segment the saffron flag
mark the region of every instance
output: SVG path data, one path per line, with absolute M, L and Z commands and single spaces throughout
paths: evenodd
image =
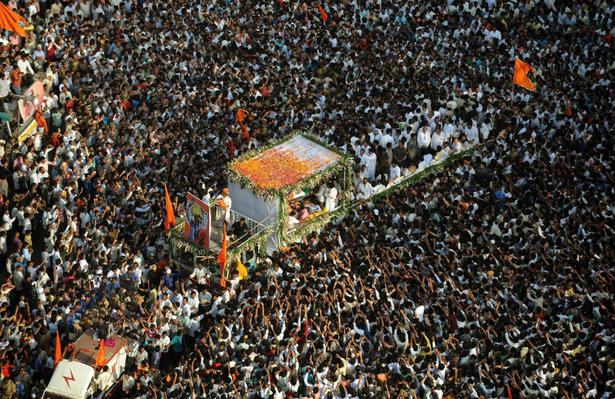
M 241 123 L 244 119 L 249 113 L 246 111 L 242 109 L 239 109 L 237 112 L 236 116 L 236 120 Z
M 166 211 L 164 227 L 165 228 L 165 232 L 168 232 L 171 226 L 175 226 L 176 222 L 171 201 L 168 193 L 166 184 L 164 185 L 165 189 Z
M 223 236 L 222 247 L 220 253 L 218 254 L 217 261 L 220 263 L 221 267 L 221 275 L 220 284 L 222 287 L 226 287 L 226 282 L 224 278 L 226 262 L 227 261 L 226 256 L 226 225 L 224 225 L 223 228 Z
M 568 96 L 565 96 L 566 106 L 566 110 L 565 114 L 568 116 L 571 116 L 572 114 L 572 112 L 569 101 L 567 97 Z
M 104 346 L 105 348 L 105 340 L 103 339 L 102 338 L 99 344 L 99 348 L 96 360 L 95 367 L 103 366 L 106 364 L 105 353 Z
M 319 2 L 318 4 L 318 8 L 321 15 L 324 23 L 326 23 L 328 16 L 320 4 Z
M 249 138 L 249 134 L 247 128 L 243 122 L 246 116 L 250 115 L 249 114 L 248 112 L 242 109 L 238 109 L 236 116 L 236 119 L 240 126 L 242 130 L 242 139 L 246 139 Z
M 55 351 L 54 368 L 58 364 L 62 357 L 61 344 L 60 340 L 59 333 L 60 332 L 56 331 L 56 336 Z
M 531 71 L 535 73 L 534 69 L 528 64 L 522 61 L 517 58 L 515 61 L 514 71 L 513 78 L 513 84 L 521 86 L 531 91 L 535 91 L 534 85 L 526 75 Z
M 248 139 L 250 137 L 247 128 L 243 122 L 239 122 L 240 125 L 242 130 L 242 139 Z
M 26 22 L 24 18 L 16 13 L 4 4 L 0 2 L 0 28 L 2 28 L 13 32 L 23 37 L 26 37 L 26 32 L 24 28 L 26 26 Z M 21 21 L 22 25 L 19 25 Z

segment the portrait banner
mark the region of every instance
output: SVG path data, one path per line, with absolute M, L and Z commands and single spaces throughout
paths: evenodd
M 209 248 L 211 215 L 210 214 L 210 207 L 194 195 L 187 193 L 186 206 L 186 216 L 184 232 L 184 239 L 188 240 L 205 248 Z

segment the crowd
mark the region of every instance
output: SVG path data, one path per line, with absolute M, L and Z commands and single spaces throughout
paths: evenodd
M 613 397 L 615 383 L 613 239 L 614 200 L 613 147 L 613 5 L 606 1 L 408 1 L 366 0 L 322 1 L 323 14 L 316 3 L 296 1 L 12 0 L 7 4 L 30 22 L 27 39 L 4 32 L 0 92 L 5 110 L 11 110 L 27 81 L 41 80 L 46 92 L 40 112 L 48 125 L 20 144 L 8 139 L 0 148 L 0 258 L 2 262 L 0 362 L 2 398 L 39 398 L 52 372 L 54 340 L 58 331 L 64 348 L 84 331 L 104 324 L 129 340 L 128 371 L 121 382 L 124 398 L 373 398 Z M 164 183 L 180 216 L 184 192 L 215 198 L 225 185 L 224 165 L 233 157 L 297 130 L 308 131 L 356 156 L 355 198 L 366 200 L 341 221 L 256 265 L 248 278 L 236 271 L 226 290 L 210 287 L 202 264 L 190 274 L 169 265 L 164 227 Z M 461 149 L 476 149 L 440 173 L 373 202 L 368 199 L 376 191 Z M 515 56 L 534 66 L 536 92 L 510 86 Z M 235 120 L 238 108 L 246 110 L 247 135 Z

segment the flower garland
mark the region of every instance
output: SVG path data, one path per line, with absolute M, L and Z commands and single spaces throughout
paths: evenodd
M 227 259 L 232 260 L 239 259 L 241 254 L 247 251 L 252 251 L 256 248 L 258 248 L 258 252 L 257 257 L 261 257 L 265 255 L 266 251 L 266 244 L 268 239 L 271 234 L 272 230 L 272 226 L 268 226 L 258 233 L 255 234 L 242 243 L 233 247 L 227 251 Z
M 345 202 L 339 207 L 332 211 L 326 212 L 310 220 L 305 222 L 300 226 L 289 232 L 282 230 L 280 235 L 283 242 L 286 244 L 294 243 L 299 239 L 308 235 L 313 232 L 322 230 L 333 219 L 341 216 L 347 213 L 349 208 L 349 203 Z
M 477 149 L 471 148 L 451 155 L 442 161 L 436 164 L 427 167 L 421 171 L 410 176 L 401 182 L 386 189 L 377 194 L 376 194 L 369 198 L 370 202 L 383 198 L 387 198 L 394 192 L 419 182 L 426 177 L 443 172 L 445 168 L 454 164 L 460 159 L 470 154 Z
M 296 133 L 285 137 L 269 145 L 247 152 L 227 165 L 227 171 L 230 179 L 240 183 L 242 187 L 248 188 L 264 199 L 270 199 L 281 194 L 285 198 L 290 193 L 303 188 L 312 188 L 322 181 L 331 177 L 350 165 L 353 161 L 351 156 L 311 135 L 301 132 Z M 270 169 L 273 176 L 261 176 L 256 178 L 252 170 L 254 166 L 253 158 L 296 137 L 301 136 L 342 157 L 336 163 L 317 173 L 305 176 L 299 176 L 302 171 L 307 174 L 316 164 L 294 160 L 290 157 L 286 157 L 282 160 L 271 161 Z M 292 174 L 288 173 L 281 179 L 274 179 L 273 172 L 278 176 L 283 169 L 293 169 L 298 173 Z M 296 181 L 296 183 L 288 184 L 289 181 Z M 293 166 L 284 165 L 289 162 Z

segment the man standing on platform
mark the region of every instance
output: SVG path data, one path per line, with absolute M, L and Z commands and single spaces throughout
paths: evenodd
M 228 188 L 224 188 L 221 195 L 218 196 L 216 202 L 220 209 L 220 214 L 219 212 L 218 218 L 224 222 L 225 226 L 229 225 L 230 221 L 230 214 L 232 203 L 232 201 L 230 197 Z

